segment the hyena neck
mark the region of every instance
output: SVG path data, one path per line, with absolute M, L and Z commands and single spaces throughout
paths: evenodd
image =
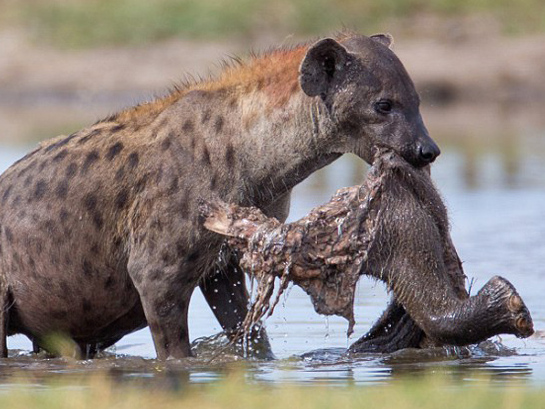
M 313 100 L 305 96 L 299 90 L 285 105 L 269 110 L 257 110 L 249 124 L 243 124 L 235 149 L 236 153 L 237 166 L 245 171 L 240 175 L 241 191 L 247 194 L 252 205 L 264 205 L 280 195 L 286 193 L 312 173 L 336 159 L 340 155 L 327 152 L 323 144 L 324 140 L 323 136 L 324 130 L 320 125 L 319 113 Z
M 186 151 L 206 165 L 203 171 L 214 175 L 220 196 L 225 200 L 245 205 L 265 206 L 287 192 L 313 172 L 331 162 L 340 155 L 327 151 L 327 134 L 332 134 L 326 113 L 319 98 L 311 98 L 305 95 L 299 86 L 299 67 L 308 47 L 304 45 L 289 49 L 277 50 L 265 55 L 252 58 L 249 62 L 225 68 L 217 79 L 197 83 L 179 88 L 165 98 L 128 111 L 118 116 L 119 120 L 128 122 L 143 121 L 149 129 L 157 129 L 151 134 L 158 135 L 162 132 L 174 133 Z
M 319 98 L 311 98 L 305 95 L 299 86 L 299 67 L 306 51 L 306 46 L 292 49 L 277 51 L 253 60 L 249 64 L 228 70 L 216 81 L 204 83 L 194 87 L 183 99 L 186 104 L 200 107 L 194 116 L 199 117 L 204 141 L 214 158 L 213 165 L 222 177 L 226 192 L 224 199 L 246 205 L 265 206 L 287 192 L 313 172 L 335 160 L 339 155 L 328 151 L 326 144 L 328 135 L 332 133 L 329 118 Z
M 249 204 L 262 205 L 287 192 L 314 171 L 332 161 L 331 155 L 323 156 L 324 146 L 320 146 L 319 137 L 322 131 L 319 119 L 319 102 L 304 95 L 299 83 L 299 68 L 308 48 L 307 44 L 293 48 L 277 50 L 253 59 L 246 64 L 224 73 L 216 84 L 210 84 L 210 89 L 221 89 L 234 107 L 234 112 L 227 115 L 236 129 L 235 133 L 226 133 L 226 137 L 231 137 L 235 154 L 235 168 L 239 168 L 238 187 L 239 196 L 248 200 Z M 234 169 L 225 169 L 231 173 Z M 238 103 L 232 104 L 233 98 Z

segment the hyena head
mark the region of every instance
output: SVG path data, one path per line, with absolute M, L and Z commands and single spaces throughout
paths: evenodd
M 377 147 L 389 147 L 397 152 L 412 165 L 419 167 L 427 165 L 435 160 L 440 153 L 439 148 L 430 137 L 422 119 L 419 109 L 420 100 L 413 83 L 399 59 L 390 49 L 391 39 L 388 35 L 379 35 L 368 37 L 357 35 L 338 41 L 328 38 L 319 41 L 310 47 L 300 66 L 300 84 L 304 93 L 311 97 L 319 97 L 325 106 L 334 130 L 330 143 L 332 152 L 341 153 L 352 152 L 370 163 Z

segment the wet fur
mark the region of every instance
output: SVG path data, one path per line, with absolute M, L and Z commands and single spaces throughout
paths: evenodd
M 356 283 L 360 275 L 368 275 L 385 282 L 395 298 L 383 316 L 365 337 L 351 347 L 350 352 L 390 352 L 399 348 L 426 345 L 465 345 L 482 341 L 491 336 L 506 333 L 528 338 L 534 331 L 530 314 L 516 290 L 506 279 L 497 276 L 490 279 L 476 295 L 469 297 L 464 286 L 465 275 L 450 238 L 447 211 L 426 169 L 416 169 L 395 153 L 388 151 L 379 154 L 362 187 L 343 188 L 327 203 L 315 208 L 305 217 L 295 222 L 283 225 L 254 208 L 245 208 L 220 202 L 203 203 L 202 210 L 206 228 L 234 238 L 229 242 L 243 253 L 240 264 L 260 280 L 255 312 L 273 310 L 275 303 L 269 304 L 273 276 L 280 276 L 285 289 L 288 280 L 300 285 L 310 296 L 318 313 L 341 315 L 349 320 L 349 333 L 353 325 L 353 300 Z

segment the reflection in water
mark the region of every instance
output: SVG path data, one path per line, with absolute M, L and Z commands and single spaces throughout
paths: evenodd
M 463 152 L 464 162 L 462 167 L 463 171 L 463 179 L 467 188 L 475 189 L 481 187 L 489 187 L 490 180 L 486 180 L 486 176 L 490 176 L 494 177 L 496 184 L 506 187 L 517 188 L 517 184 L 521 177 L 523 152 L 525 146 L 520 142 L 518 136 L 514 133 L 504 132 L 496 136 L 492 144 L 490 140 L 483 140 L 477 135 L 471 135 L 464 138 L 466 142 L 461 145 Z M 490 175 L 490 171 L 487 172 L 485 167 L 491 164 L 495 169 L 491 171 L 498 174 Z M 539 152 L 534 152 L 533 155 L 539 155 Z M 497 163 L 489 163 L 494 161 Z
M 40 388 L 55 381 L 61 381 L 75 385 L 88 383 L 90 378 L 99 375 L 113 381 L 140 385 L 150 388 L 161 388 L 179 391 L 189 384 L 214 382 L 225 378 L 229 373 L 242 371 L 248 381 L 269 384 L 288 383 L 327 385 L 339 384 L 346 385 L 371 385 L 408 377 L 438 375 L 457 383 L 482 381 L 519 386 L 532 380 L 533 370 L 527 356 L 519 355 L 513 350 L 496 343 L 488 342 L 489 345 L 482 345 L 469 348 L 438 348 L 426 350 L 405 350 L 390 354 L 362 354 L 348 357 L 342 348 L 315 350 L 296 357 L 274 361 L 243 360 L 233 355 L 226 355 L 213 362 L 209 361 L 209 356 L 192 358 L 186 360 L 161 362 L 153 359 L 106 354 L 94 360 L 80 361 L 44 357 L 12 351 L 9 360 L 0 360 L 0 391 L 14 385 L 24 384 L 28 387 Z M 509 358 L 509 363 L 502 362 L 502 358 Z
M 484 381 L 488 383 L 507 383 L 510 385 L 520 385 L 530 380 L 532 375 L 532 369 L 527 363 L 523 366 L 496 366 L 491 363 L 494 361 L 486 358 L 455 360 L 444 362 L 422 362 L 405 365 L 396 365 L 392 366 L 390 375 L 392 379 L 404 378 L 408 376 L 414 377 L 416 376 L 427 377 L 432 373 L 436 376 L 444 376 L 456 383 Z
M 428 350 L 400 351 L 385 358 L 384 362 L 390 366 L 392 379 L 409 375 L 428 376 L 430 372 L 446 375 L 454 381 L 460 382 L 465 381 L 485 380 L 489 382 L 521 382 L 530 380 L 533 372 L 525 356 L 521 360 L 522 364 L 498 365 L 497 361 L 502 357 L 509 357 L 512 361 L 521 358 L 514 349 L 505 347 L 502 343 L 487 341 L 477 346 L 465 347 L 455 347 L 433 348 Z

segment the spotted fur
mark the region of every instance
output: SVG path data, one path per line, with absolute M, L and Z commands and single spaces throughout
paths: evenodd
M 290 190 L 300 181 L 346 152 L 353 152 L 365 159 L 372 157 L 374 145 L 389 145 L 418 166 L 430 162 L 419 158 L 418 149 L 435 146 L 421 123 L 416 92 L 402 65 L 383 41 L 350 33 L 331 39 L 275 51 L 226 67 L 218 78 L 177 87 L 166 97 L 126 110 L 72 134 L 47 141 L 9 168 L 0 178 L 0 301 L 4 306 L 0 320 L 0 347 L 5 350 L 5 335 L 24 333 L 39 345 L 50 332 L 61 332 L 72 338 L 87 352 L 108 346 L 127 334 L 149 324 L 159 359 L 190 355 L 187 316 L 189 301 L 194 288 L 216 270 L 221 238 L 203 229 L 196 211 L 199 198 L 220 198 L 243 205 L 255 205 L 283 220 L 287 214 Z M 221 303 L 231 318 L 229 295 L 238 291 L 236 303 L 246 308 L 245 292 L 229 286 L 216 297 L 211 286 L 201 285 L 209 303 Z M 387 97 L 399 103 L 404 115 L 389 120 L 373 110 L 376 99 Z M 223 324 L 233 319 L 218 317 Z

